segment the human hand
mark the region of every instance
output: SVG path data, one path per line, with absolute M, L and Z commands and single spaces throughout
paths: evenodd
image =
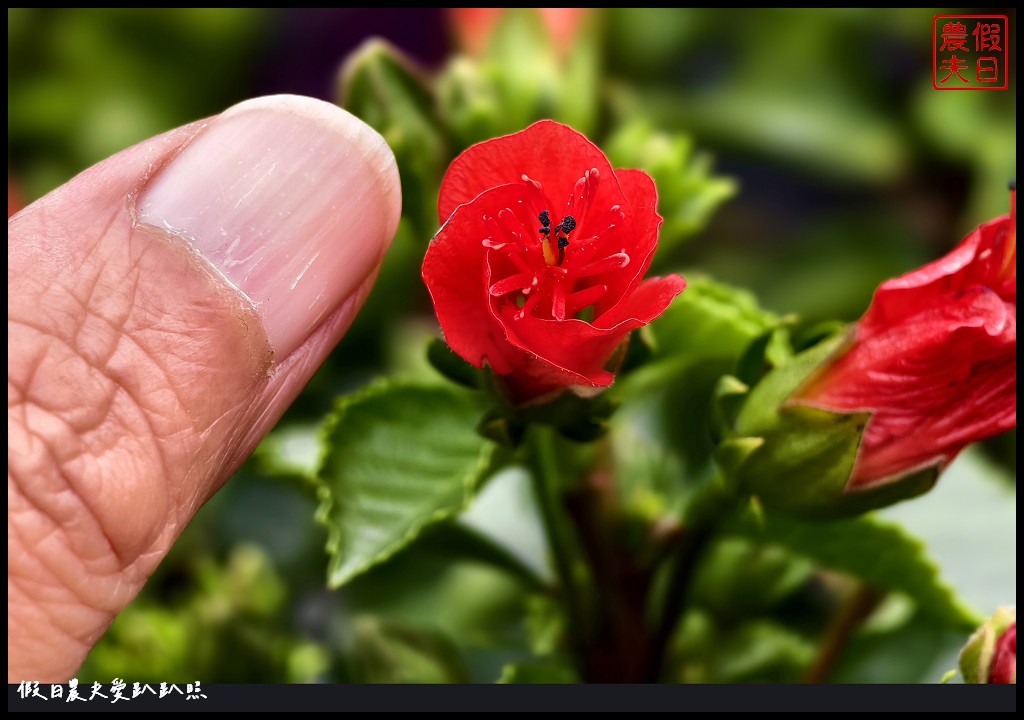
M 72 676 L 118 612 L 133 599 L 200 506 L 221 487 L 278 419 L 350 325 L 368 293 L 399 220 L 401 198 L 395 159 L 383 139 L 367 126 L 333 105 L 303 97 L 277 96 L 243 102 L 220 115 L 155 137 L 100 163 L 9 219 L 8 680 L 62 681 Z

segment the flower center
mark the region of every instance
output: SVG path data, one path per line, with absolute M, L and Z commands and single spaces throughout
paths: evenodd
M 488 260 L 494 281 L 488 291 L 500 305 L 513 305 L 516 309 L 512 317 L 519 321 L 528 315 L 560 321 L 579 317 L 604 296 L 608 289 L 606 275 L 626 267 L 631 260 L 625 249 L 609 253 L 608 240 L 625 216 L 619 205 L 612 205 L 605 213 L 591 212 L 599 181 L 599 172 L 596 168 L 588 171 L 578 180 L 557 223 L 553 224 L 551 206 L 540 183 L 523 175 L 525 196 L 512 207 L 499 210 L 496 216 L 484 215 L 483 220 L 490 234 L 482 243 L 488 250 Z M 526 228 L 536 227 L 536 221 L 541 225 L 535 232 Z
M 565 259 L 565 250 L 569 245 L 569 235 L 576 227 L 576 219 L 571 215 L 566 215 L 558 225 L 553 229 L 556 237 L 557 256 L 551 246 L 550 237 L 552 230 L 550 226 L 550 211 L 544 210 L 539 214 L 538 218 L 542 225 L 539 229 L 541 236 L 541 246 L 545 261 L 547 265 L 562 265 Z

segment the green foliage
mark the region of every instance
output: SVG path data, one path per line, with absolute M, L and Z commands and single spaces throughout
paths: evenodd
M 467 682 L 468 678 L 457 649 L 446 636 L 441 633 L 389 623 L 374 617 L 360 617 L 355 620 L 352 657 L 353 677 L 356 681 L 368 683 L 452 683 Z
M 518 131 L 539 119 L 550 118 L 569 124 L 584 134 L 590 134 L 596 129 L 599 105 L 600 56 L 599 31 L 593 18 L 586 22 L 569 47 L 561 47 L 560 39 L 551 39 L 536 10 L 527 8 L 512 8 L 501 15 L 484 57 L 474 61 L 455 57 L 438 77 L 438 95 L 442 111 L 459 146 L 464 147 L 493 137 Z
M 80 681 L 108 683 L 115 677 L 124 677 L 129 682 L 155 683 L 232 682 L 312 682 L 324 676 L 330 663 L 330 652 L 326 646 L 304 639 L 288 622 L 288 591 L 265 554 L 254 546 L 238 546 L 222 566 L 207 555 L 201 556 L 194 567 L 194 587 L 178 589 L 185 592 L 176 602 L 158 603 L 144 597 L 121 613 L 77 675 Z M 150 585 L 172 581 L 172 577 L 156 577 Z
M 775 316 L 758 308 L 751 294 L 698 276 L 689 276 L 687 289 L 645 332 L 653 352 L 649 363 L 623 378 L 612 392 L 627 400 L 611 420 L 618 484 L 625 501 L 656 515 L 678 504 L 684 491 L 683 476 L 696 485 L 712 472 L 713 437 L 706 421 L 719 378 L 733 371 L 749 344 L 777 323 Z
M 507 665 L 503 668 L 501 676 L 497 682 L 501 684 L 571 684 L 579 682 L 578 676 L 571 668 L 552 663 L 521 663 Z
M 794 555 L 782 546 L 763 543 L 735 536 L 722 538 L 710 548 L 694 580 L 693 602 L 724 620 L 735 622 L 773 609 L 810 579 L 815 567 L 808 559 Z
M 930 615 L 950 628 L 964 630 L 977 625 L 977 615 L 963 603 L 941 577 L 939 569 L 928 557 L 923 544 L 896 525 L 871 517 L 825 523 L 801 522 L 772 514 L 757 521 L 748 517 L 736 522 L 730 530 L 757 542 L 780 545 L 829 569 L 849 574 L 877 588 L 904 593 L 915 600 L 923 613 Z
M 950 666 L 945 659 L 950 658 L 949 663 L 955 662 L 956 653 L 965 641 L 965 632 L 951 629 L 948 625 L 923 612 L 900 607 L 895 609 L 896 616 L 892 621 L 876 622 L 873 617 L 859 633 L 850 640 L 829 680 L 838 683 L 935 683 L 939 681 L 945 668 Z M 897 597 L 894 604 L 908 605 L 908 601 Z M 887 612 L 884 605 L 879 611 L 879 616 Z
M 659 212 L 666 218 L 659 237 L 658 262 L 663 265 L 665 257 L 671 257 L 677 246 L 703 229 L 719 206 L 737 194 L 737 187 L 734 180 L 712 176 L 710 156 L 695 152 L 692 137 L 679 133 L 670 134 L 653 130 L 647 120 L 636 120 L 621 127 L 605 144 L 604 148 L 614 167 L 644 169 L 654 178 L 659 193 Z
M 492 447 L 473 431 L 480 409 L 472 397 L 443 388 L 382 383 L 356 395 L 340 400 L 323 433 L 324 453 L 318 473 L 320 508 L 317 517 L 329 527 L 330 585 L 337 588 L 413 541 L 425 527 L 457 514 L 466 507 L 487 471 Z

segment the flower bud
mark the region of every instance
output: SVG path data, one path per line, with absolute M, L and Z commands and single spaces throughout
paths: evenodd
M 969 684 L 1016 684 L 1016 635 L 1015 608 L 1000 608 L 995 615 L 977 630 L 961 652 L 959 660 L 960 670 L 965 682 Z
M 881 284 L 866 314 L 847 333 L 830 339 L 777 366 L 746 396 L 732 435 L 719 448 L 720 464 L 742 489 L 760 497 L 765 504 L 810 517 L 846 515 L 883 506 L 928 491 L 940 473 L 965 446 L 1016 427 L 1016 253 L 1015 212 L 977 228 L 950 254 L 911 273 Z

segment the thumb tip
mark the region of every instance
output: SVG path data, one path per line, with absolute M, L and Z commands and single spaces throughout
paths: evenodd
M 138 199 L 138 220 L 185 241 L 256 307 L 279 360 L 297 349 L 332 312 L 346 301 L 378 267 L 396 231 L 401 213 L 401 191 L 395 157 L 383 138 L 367 124 L 333 104 L 303 96 L 277 95 L 245 100 L 210 120 L 146 186 Z
M 224 119 L 251 112 L 258 112 L 292 116 L 299 122 L 311 122 L 321 125 L 325 131 L 334 134 L 351 148 L 354 153 L 362 156 L 369 171 L 376 174 L 375 180 L 378 194 L 386 201 L 383 216 L 387 221 L 385 234 L 390 238 L 394 235 L 401 215 L 402 198 L 398 166 L 393 151 L 380 133 L 364 121 L 336 104 L 308 96 L 289 94 L 275 94 L 248 99 L 235 104 L 219 115 L 217 119 Z

